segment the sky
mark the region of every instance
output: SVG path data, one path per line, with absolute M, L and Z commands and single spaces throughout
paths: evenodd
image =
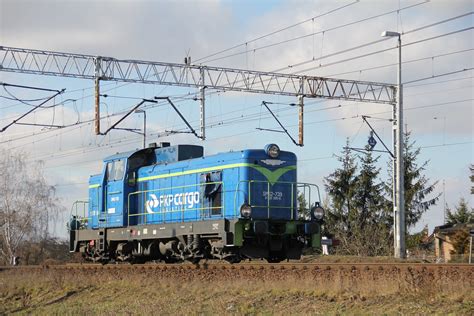
M 185 56 L 190 56 L 195 64 L 346 79 L 396 83 L 398 54 L 395 38 L 368 45 L 381 39 L 381 32 L 388 30 L 402 33 L 402 80 L 404 84 L 404 120 L 412 138 L 421 149 L 418 163 L 429 161 L 423 173 L 437 186 L 433 195 L 441 194 L 438 205 L 431 208 L 411 231 L 416 231 L 428 225 L 430 230 L 443 223 L 444 201 L 451 208 L 464 196 L 474 206 L 470 193 L 469 164 L 474 163 L 473 126 L 474 6 L 471 0 L 398 0 L 357 0 L 218 1 L 104 1 L 0 0 L 0 45 L 6 46 L 105 56 L 117 58 L 182 63 Z M 348 139 L 351 147 L 364 147 L 370 131 L 361 117 L 369 114 L 371 124 L 386 144 L 391 147 L 391 105 L 317 99 L 305 99 L 305 147 L 296 147 L 285 134 L 260 131 L 256 128 L 279 129 L 277 123 L 261 105 L 262 101 L 275 102 L 272 107 L 293 137 L 297 137 L 298 110 L 288 104 L 298 101 L 290 97 L 208 90 L 206 98 L 207 140 L 201 141 L 188 134 L 157 137 L 165 130 L 183 130 L 184 124 L 170 107 L 147 105 L 147 142 L 169 141 L 173 144 L 191 143 L 204 146 L 206 154 L 249 148 L 263 148 L 266 143 L 276 143 L 284 150 L 294 151 L 299 158 L 298 181 L 314 183 L 320 186 L 324 198 L 324 179 L 340 165 L 337 159 Z M 105 136 L 95 136 L 91 122 L 58 130 L 32 126 L 14 125 L 0 135 L 0 147 L 24 151 L 29 162 L 43 161 L 46 178 L 54 186 L 65 210 L 53 234 L 65 236 L 64 224 L 73 201 L 86 198 L 88 177 L 101 171 L 101 159 L 117 152 L 133 150 L 142 146 L 142 136 L 124 131 L 114 131 Z M 65 125 L 94 118 L 93 82 L 89 80 L 0 72 L 0 82 L 67 90 L 50 104 L 63 103 L 59 106 L 37 110 L 22 120 L 29 123 Z M 191 99 L 198 94 L 198 89 L 127 83 L 102 82 L 101 90 L 110 96 L 101 100 L 101 114 L 113 114 L 133 107 L 142 97 L 171 96 L 194 128 L 199 129 L 199 102 Z M 32 107 L 7 98 L 34 99 L 45 97 L 48 93 L 10 87 L 0 90 L 0 125 L 4 126 Z M 133 114 L 122 123 L 121 127 L 142 129 L 142 114 Z M 379 158 L 380 176 L 386 180 L 389 155 L 381 153 Z M 119 117 L 115 116 L 101 120 L 105 129 Z M 375 149 L 383 149 L 379 141 Z

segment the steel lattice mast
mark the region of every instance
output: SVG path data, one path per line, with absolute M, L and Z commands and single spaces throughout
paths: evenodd
M 204 95 L 204 88 L 226 91 L 235 91 L 290 96 L 299 98 L 300 135 L 299 140 L 303 145 L 303 98 L 321 98 L 387 104 L 395 104 L 396 85 L 376 82 L 349 80 L 279 73 L 197 65 L 122 59 L 98 56 L 29 49 L 0 46 L 0 71 L 88 79 L 95 80 L 96 86 L 96 133 L 100 134 L 99 85 L 100 81 L 114 81 L 200 88 Z M 201 133 L 204 133 L 205 117 L 201 114 Z M 201 96 L 201 113 L 204 113 L 204 98 Z

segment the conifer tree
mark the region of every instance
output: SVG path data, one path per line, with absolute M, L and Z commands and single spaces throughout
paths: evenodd
M 353 210 L 356 176 L 357 167 L 355 159 L 350 150 L 346 147 L 342 152 L 342 156 L 337 159 L 343 164 L 325 179 L 325 187 L 330 200 L 329 202 L 326 219 L 326 229 L 330 232 L 337 230 L 351 230 L 351 223 L 348 221 L 349 215 Z
M 412 227 L 419 221 L 421 217 L 431 206 L 435 205 L 439 198 L 440 193 L 433 197 L 429 197 L 434 191 L 437 182 L 431 183 L 429 179 L 425 176 L 424 172 L 430 160 L 424 161 L 420 166 L 417 160 L 421 149 L 415 146 L 416 142 L 410 140 L 411 132 L 407 131 L 404 135 L 404 177 L 405 199 L 405 219 L 407 227 Z M 385 185 L 387 199 L 386 204 L 387 212 L 390 213 L 392 209 L 393 168 L 391 163 L 389 163 L 389 180 Z
M 363 229 L 368 222 L 368 219 L 373 222 L 377 222 L 380 218 L 379 214 L 383 213 L 383 204 L 384 200 L 383 195 L 383 184 L 377 179 L 381 170 L 374 165 L 380 157 L 373 158 L 372 153 L 367 146 L 365 154 L 359 158 L 361 162 L 361 170 L 356 183 L 357 187 L 355 197 L 355 203 L 358 210 L 358 216 L 360 223 L 360 228 Z
M 369 150 L 362 156 L 358 157 L 360 164 L 360 171 L 354 157 L 347 145 L 339 159 L 342 166 L 324 180 L 329 199 L 327 207 L 327 215 L 324 229 L 340 241 L 339 252 L 346 254 L 367 256 L 376 255 L 385 255 L 390 248 L 390 228 L 384 215 L 383 199 L 383 185 L 378 178 L 380 169 L 375 166 L 378 158 L 374 158 Z
M 474 215 L 472 210 L 469 210 L 469 206 L 464 198 L 461 198 L 459 202 L 458 206 L 455 207 L 455 212 L 448 208 L 447 211 L 447 224 L 470 224 L 474 223 Z
M 380 168 L 375 165 L 379 157 L 375 158 L 367 145 L 365 154 L 359 157 L 361 166 L 360 171 L 357 177 L 356 186 L 355 202 L 357 227 L 355 229 L 354 243 L 359 249 L 359 254 L 372 256 L 379 255 L 387 255 L 390 253 L 392 237 L 390 239 L 392 222 L 390 217 L 387 217 L 384 207 L 383 184 L 379 179 Z

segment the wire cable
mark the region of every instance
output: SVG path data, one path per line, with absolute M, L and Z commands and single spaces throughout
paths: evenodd
M 447 53 L 446 53 L 424 57 L 403 61 L 402 64 L 406 64 L 427 60 L 431 60 L 435 58 L 444 57 L 452 55 L 457 54 L 473 51 L 474 49 L 474 48 L 470 48 L 468 49 L 460 50 Z M 339 73 L 332 74 L 328 75 L 325 75 L 325 77 L 332 77 L 349 74 L 353 73 L 357 73 L 367 71 L 379 69 L 398 65 L 398 63 L 392 63 L 388 64 L 382 65 L 366 68 L 358 69 L 356 70 Z
M 326 67 L 344 63 L 358 59 L 371 56 L 399 48 L 396 46 L 392 47 L 375 51 L 359 55 L 329 63 L 292 72 L 290 74 L 297 74 Z M 444 37 L 471 30 L 474 29 L 474 27 L 469 27 L 454 31 L 434 36 L 408 43 L 402 44 L 402 47 L 406 47 L 409 46 Z M 344 52 L 348 52 L 366 46 L 360 45 L 344 50 Z M 380 40 L 369 43 L 367 44 L 372 46 L 372 43 L 380 42 Z M 334 56 L 334 54 L 328 55 L 322 57 L 325 58 L 330 56 Z M 286 68 L 294 67 L 290 65 Z M 285 68 L 277 70 L 278 72 Z M 300 63 L 300 65 L 304 63 Z
M 207 63 L 224 59 L 245 54 L 249 52 L 256 51 L 284 44 L 301 39 L 320 34 L 324 34 L 332 31 L 350 26 L 384 16 L 399 12 L 400 11 L 409 9 L 426 3 L 430 1 L 425 1 L 416 4 L 401 8 L 402 9 L 393 10 L 380 14 L 375 15 L 355 21 L 330 28 L 320 31 L 296 37 L 278 42 L 263 46 L 252 49 L 246 50 L 239 52 L 216 58 L 206 61 Z
M 331 10 L 324 13 L 302 21 L 296 23 L 266 34 L 247 41 L 240 44 L 235 45 L 231 47 L 211 54 L 200 58 L 194 62 L 202 61 L 209 58 L 220 54 L 234 49 L 239 47 L 246 46 L 250 43 L 252 43 L 267 37 L 274 35 L 278 33 L 295 27 L 308 22 L 313 21 L 316 19 L 343 9 L 353 5 L 359 2 L 359 0 L 355 1 L 337 8 Z

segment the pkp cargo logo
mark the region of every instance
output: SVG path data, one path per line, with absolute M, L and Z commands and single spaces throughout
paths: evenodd
M 149 198 L 146 202 L 146 209 L 148 213 L 152 214 L 158 212 L 158 210 L 153 210 L 159 207 L 161 211 L 168 211 L 180 210 L 184 208 L 190 209 L 199 203 L 200 197 L 200 193 L 196 191 L 194 192 L 181 193 L 173 194 L 167 194 L 158 196 L 158 198 L 156 194 L 150 194 Z

